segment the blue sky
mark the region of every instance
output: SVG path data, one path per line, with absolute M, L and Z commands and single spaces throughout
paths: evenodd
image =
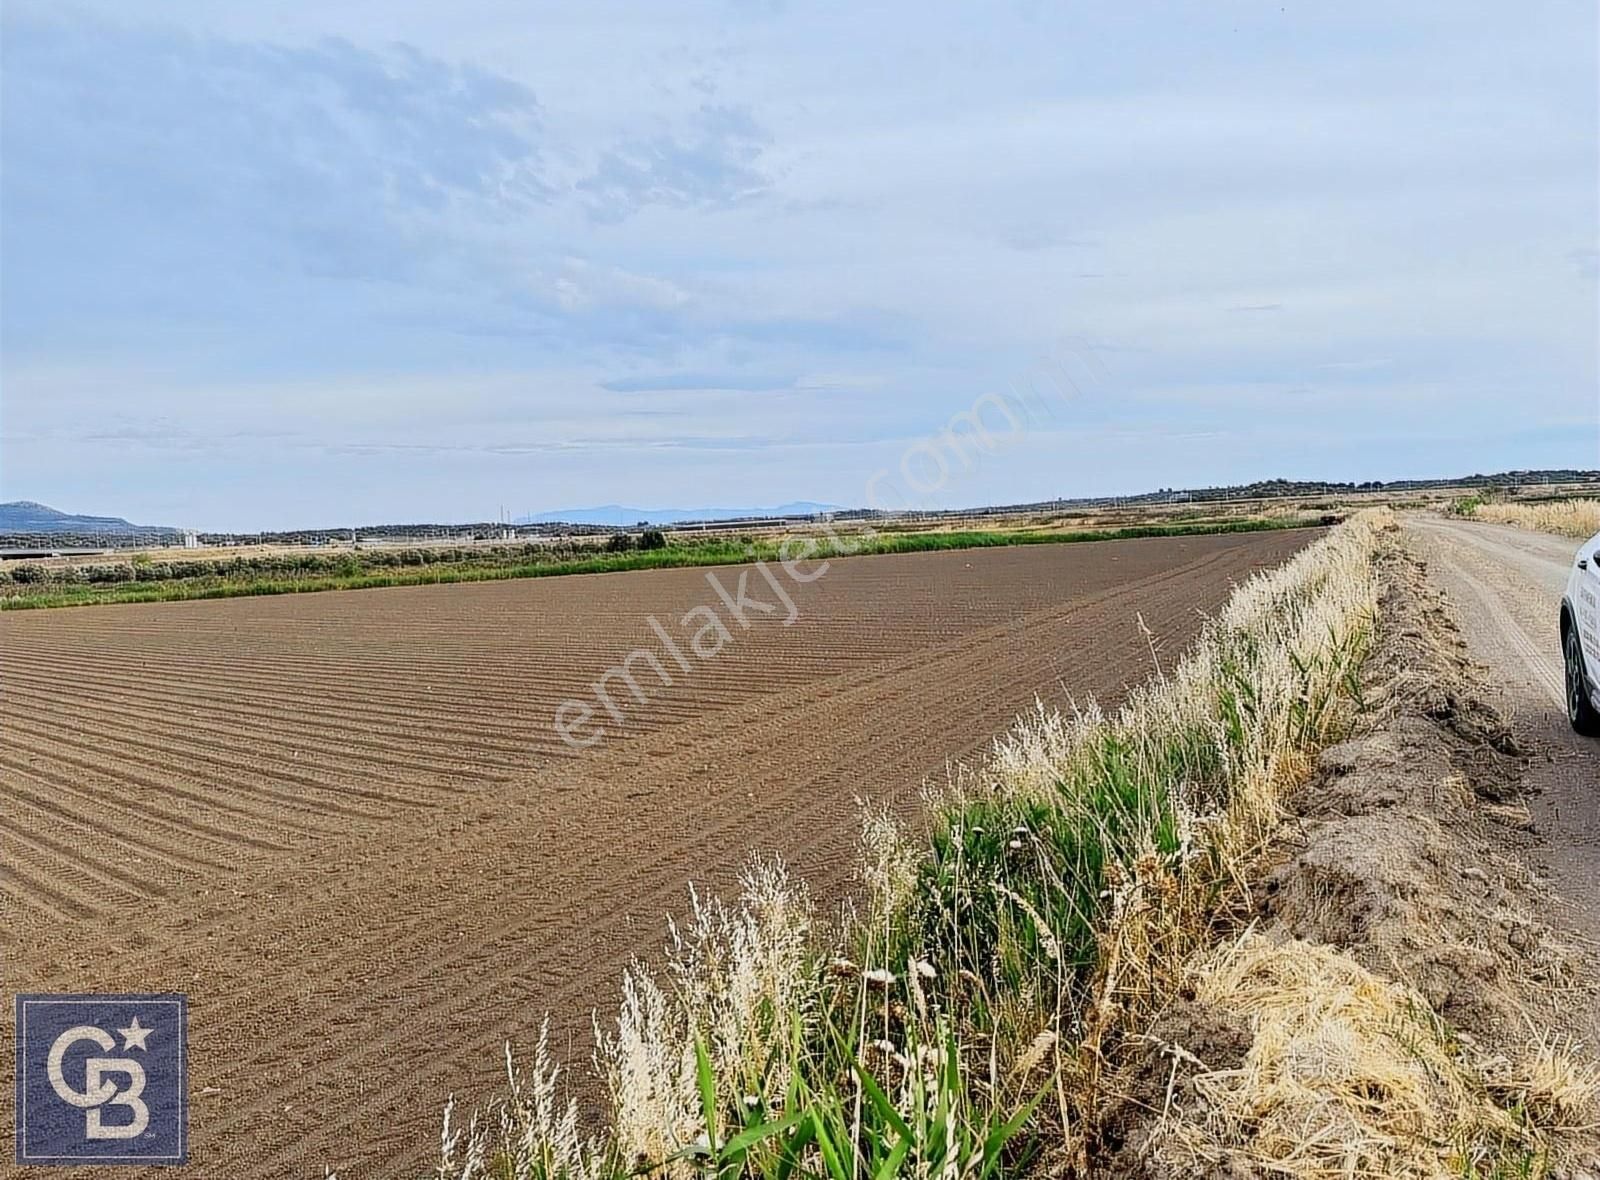
M 1028 382 L 1047 356 L 1070 356 L 1077 392 L 1049 417 L 925 498 L 936 504 L 998 502 L 1287 476 L 1356 479 L 1599 463 L 1596 12 L 1592 3 L 823 5 L 745 0 L 703 4 L 58 2 L 5 1 L 0 156 L 0 496 L 206 529 L 473 518 L 594 503 L 763 505 L 802 499 L 862 504 L 867 483 L 982 395 Z

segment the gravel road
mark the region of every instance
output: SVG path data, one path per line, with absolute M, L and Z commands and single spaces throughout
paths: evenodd
M 1419 514 L 1406 517 L 1405 524 L 1438 587 L 1449 597 L 1471 654 L 1488 667 L 1501 695 L 1498 703 L 1534 757 L 1527 782 L 1534 793 L 1530 805 L 1538 832 L 1545 842 L 1540 864 L 1567 905 L 1560 918 L 1574 931 L 1600 941 L 1600 741 L 1578 737 L 1567 725 L 1562 687 L 1563 664 L 1558 631 L 1559 608 L 1578 541 L 1514 528 Z

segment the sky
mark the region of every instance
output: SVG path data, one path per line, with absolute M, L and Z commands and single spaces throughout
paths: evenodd
M 208 530 L 479 519 L 595 504 L 767 506 L 794 500 L 899 508 L 999 503 L 1288 477 L 1357 480 L 1600 464 L 1598 19 L 1593 3 L 972 3 L 581 3 L 4 0 L 0 8 L 0 498 Z M 993 428 L 989 448 L 949 445 L 948 424 L 975 410 Z

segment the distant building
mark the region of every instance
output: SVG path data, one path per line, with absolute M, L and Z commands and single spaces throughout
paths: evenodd
M 183 531 L 182 538 L 182 547 L 185 549 L 199 549 L 199 533 L 195 530 L 190 529 Z

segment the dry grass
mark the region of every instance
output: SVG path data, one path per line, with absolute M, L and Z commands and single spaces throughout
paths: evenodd
M 1593 1130 L 1600 1115 L 1596 1102 L 1600 1095 L 1600 1068 L 1591 1060 L 1583 1060 L 1579 1046 L 1550 1034 L 1536 1033 L 1521 1058 L 1514 1062 L 1498 1057 L 1483 1064 L 1488 1085 L 1506 1104 L 1524 1109 L 1538 1125 L 1555 1130 Z
M 517 1070 L 509 1045 L 506 1050 L 507 1094 L 491 1112 L 491 1123 L 475 1118 L 464 1128 L 456 1124 L 453 1099 L 445 1110 L 437 1176 L 463 1180 L 487 1180 L 489 1176 L 548 1177 L 563 1180 L 602 1180 L 617 1173 L 614 1147 L 603 1137 L 585 1137 L 580 1130 L 577 1103 L 561 1096 L 560 1069 L 549 1055 L 547 1024 L 541 1031 L 530 1074 Z
M 1492 502 L 1476 504 L 1470 515 L 1475 519 L 1525 528 L 1585 540 L 1600 533 L 1600 499 L 1571 499 L 1549 503 L 1502 503 Z
M 1198 999 L 1247 1016 L 1254 1038 L 1242 1066 L 1198 1074 L 1193 1083 L 1204 1104 L 1204 1116 L 1170 1120 L 1159 1151 L 1177 1171 L 1227 1159 L 1245 1160 L 1267 1173 L 1306 1180 L 1344 1180 L 1349 1177 L 1441 1178 L 1471 1175 L 1486 1160 L 1536 1153 L 1534 1132 L 1490 1099 L 1480 1075 L 1462 1060 L 1460 1049 L 1416 996 L 1376 976 L 1334 949 L 1297 942 L 1276 944 L 1251 934 L 1200 964 L 1193 974 Z
M 796 1033 L 814 1022 L 819 980 L 810 967 L 812 905 L 804 885 L 790 879 L 780 862 L 759 862 L 746 870 L 738 906 L 693 896 L 689 923 L 673 928 L 666 988 L 638 964 L 624 975 L 622 1008 L 613 1030 L 597 1029 L 598 1058 L 615 1106 L 614 1136 L 624 1159 L 663 1162 L 701 1138 L 706 1131 L 696 1046 L 701 1045 L 728 1101 L 768 1107 L 791 1087 Z M 694 1174 L 689 1163 L 683 1161 L 660 1174 Z

